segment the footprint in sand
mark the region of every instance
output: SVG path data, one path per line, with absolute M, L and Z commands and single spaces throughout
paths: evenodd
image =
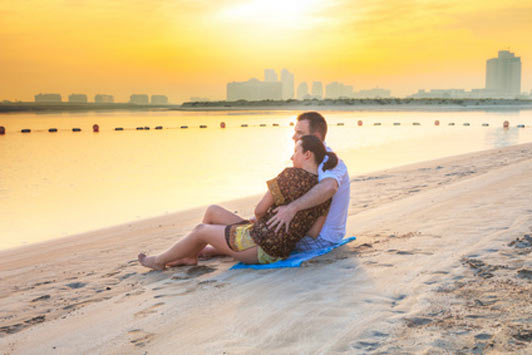
M 157 308 L 158 308 L 166 303 L 163 302 L 159 302 L 147 308 L 135 313 L 134 316 L 136 318 L 142 318 L 150 314 L 158 313 L 157 312 Z
M 191 267 L 187 270 L 184 272 L 176 273 L 172 275 L 171 279 L 176 280 L 186 280 L 204 275 L 205 274 L 213 272 L 217 270 L 218 269 L 207 266 L 203 265 L 201 266 L 195 266 Z
M 152 341 L 154 337 L 153 333 L 146 332 L 140 329 L 136 329 L 129 331 L 128 334 L 132 340 L 129 341 L 137 347 L 143 347 L 147 344 Z

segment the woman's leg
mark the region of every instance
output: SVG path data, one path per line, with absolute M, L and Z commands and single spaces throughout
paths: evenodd
M 220 206 L 216 205 L 210 205 L 207 209 L 204 215 L 203 223 L 208 224 L 214 224 L 227 225 L 242 222 L 246 220 L 239 216 Z M 201 250 L 198 256 L 207 257 L 207 258 L 217 256 L 227 255 L 220 250 L 211 245 L 207 245 L 203 250 Z M 175 265 L 182 264 L 180 263 Z
M 195 227 L 193 231 L 166 251 L 156 256 L 147 256 L 142 253 L 138 255 L 139 262 L 145 266 L 157 270 L 163 270 L 167 264 L 189 257 L 197 255 L 208 243 L 225 255 L 231 256 L 237 260 L 247 263 L 255 263 L 258 261 L 257 256 L 257 248 L 253 247 L 242 252 L 235 252 L 228 247 L 225 238 L 225 225 L 215 225 L 201 224 Z
M 206 210 L 203 217 L 202 223 L 214 225 L 226 225 L 243 222 L 245 220 L 239 216 L 220 206 L 216 205 L 210 205 Z M 212 257 L 216 256 L 227 255 L 222 252 L 211 245 L 207 245 L 196 255 L 177 260 L 167 263 L 167 266 L 188 265 L 196 265 L 198 256 L 207 257 Z
M 210 205 L 205 212 L 202 223 L 207 224 L 227 225 L 237 223 L 243 222 L 245 220 L 239 216 L 220 206 L 216 205 Z

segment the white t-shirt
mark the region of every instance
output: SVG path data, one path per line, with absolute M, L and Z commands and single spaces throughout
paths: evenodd
M 326 220 L 319 234 L 318 238 L 327 240 L 335 243 L 343 239 L 346 232 L 346 223 L 348 212 L 350 197 L 350 180 L 347 168 L 344 162 L 338 158 L 338 163 L 335 168 L 329 170 L 323 171 L 323 164 L 329 159 L 326 156 L 324 160 L 320 165 L 318 169 L 318 176 L 320 183 L 323 179 L 332 178 L 336 180 L 338 184 L 338 189 L 332 199 L 332 201 Z M 326 145 L 325 144 L 327 151 L 331 152 L 332 150 Z

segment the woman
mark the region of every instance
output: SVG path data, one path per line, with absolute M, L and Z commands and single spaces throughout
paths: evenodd
M 322 142 L 316 136 L 306 135 L 296 142 L 294 153 L 291 158 L 294 168 L 287 168 L 274 179 L 267 182 L 268 190 L 255 209 L 256 223 L 246 220 L 218 206 L 211 206 L 207 210 L 202 223 L 195 227 L 193 231 L 164 252 L 155 256 L 138 255 L 138 260 L 142 265 L 157 270 L 162 270 L 168 265 L 196 263 L 199 254 L 207 245 L 211 245 L 220 252 L 242 262 L 252 264 L 260 263 L 264 264 L 278 261 L 288 257 L 298 241 L 306 235 L 317 237 L 324 222 L 331 201 L 329 200 L 318 206 L 298 212 L 290 224 L 288 232 L 283 227 L 277 232 L 270 230 L 266 223 L 274 213 L 275 208 L 288 203 L 300 197 L 318 183 L 318 167 L 326 155 L 328 159 L 323 166 L 324 170 L 333 169 L 337 163 L 336 154 L 327 152 Z

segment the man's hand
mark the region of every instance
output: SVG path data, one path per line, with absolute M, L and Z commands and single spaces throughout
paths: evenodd
M 274 211 L 276 214 L 267 221 L 267 226 L 271 229 L 275 228 L 276 234 L 284 225 L 287 233 L 288 231 L 290 222 L 294 217 L 297 212 L 296 208 L 291 207 L 289 203 L 289 205 L 281 206 L 277 207 Z

